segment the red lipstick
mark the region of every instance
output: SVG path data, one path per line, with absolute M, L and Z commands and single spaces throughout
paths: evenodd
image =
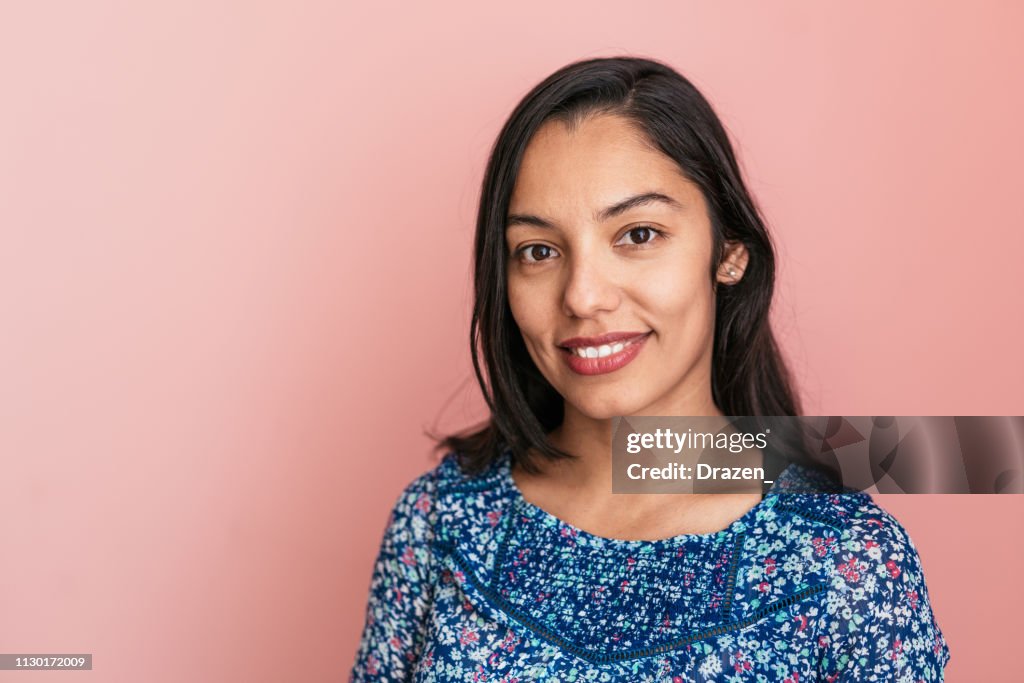
M 632 361 L 639 353 L 651 332 L 613 332 L 593 337 L 575 337 L 564 340 L 558 344 L 569 368 L 580 375 L 596 375 L 609 373 L 620 369 Z

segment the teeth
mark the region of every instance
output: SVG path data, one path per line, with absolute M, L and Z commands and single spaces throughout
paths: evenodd
M 625 343 L 616 343 L 612 345 L 602 345 L 598 347 L 577 347 L 572 350 L 576 355 L 582 358 L 603 358 L 618 353 L 624 349 Z

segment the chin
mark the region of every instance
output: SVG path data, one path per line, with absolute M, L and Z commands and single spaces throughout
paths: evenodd
M 644 404 L 640 401 L 632 400 L 622 396 L 620 391 L 617 395 L 603 396 L 596 392 L 592 392 L 583 396 L 576 396 L 572 402 L 578 412 L 593 420 L 607 420 L 615 417 L 632 415 L 640 412 Z

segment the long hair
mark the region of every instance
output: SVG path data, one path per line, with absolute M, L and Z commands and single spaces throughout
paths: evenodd
M 505 229 L 508 207 L 525 149 L 534 134 L 547 120 L 560 119 L 573 128 L 592 114 L 613 114 L 630 120 L 701 189 L 708 207 L 713 234 L 713 258 L 707 274 L 713 283 L 727 240 L 743 242 L 750 256 L 742 278 L 732 286 L 717 288 L 712 365 L 712 392 L 715 403 L 728 416 L 798 416 L 799 404 L 768 320 L 775 279 L 775 254 L 759 210 L 744 183 L 727 134 L 709 103 L 690 81 L 665 64 L 650 59 L 621 57 L 591 59 L 570 64 L 547 77 L 520 101 L 504 125 L 492 149 L 483 180 L 475 233 L 474 306 L 470 329 L 470 345 L 475 374 L 490 410 L 490 419 L 470 431 L 440 438 L 437 448 L 456 452 L 465 471 L 477 474 L 493 462 L 507 445 L 515 462 L 528 471 L 537 472 L 530 450 L 550 459 L 573 457 L 550 444 L 546 435 L 563 420 L 563 399 L 533 364 L 511 312 L 507 298 Z

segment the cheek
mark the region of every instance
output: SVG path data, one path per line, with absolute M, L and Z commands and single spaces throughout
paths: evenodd
M 656 330 L 661 325 L 663 334 L 672 333 L 673 322 L 686 321 L 689 328 L 710 313 L 712 301 L 712 290 L 708 274 L 702 263 L 691 260 L 684 262 L 667 263 L 655 269 L 648 270 L 641 279 L 634 280 L 634 290 L 636 298 L 643 302 L 643 306 L 654 318 L 650 321 Z

